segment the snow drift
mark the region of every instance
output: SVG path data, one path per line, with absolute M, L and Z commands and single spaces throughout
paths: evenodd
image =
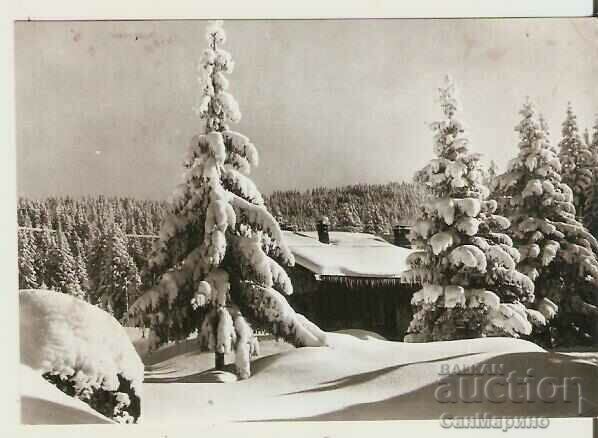
M 500 416 L 591 416 L 597 414 L 598 390 L 595 384 L 598 379 L 598 367 L 588 358 L 579 358 L 572 355 L 549 353 L 529 341 L 505 338 L 489 338 L 413 344 L 375 339 L 377 335 L 365 332 L 351 332 L 347 334 L 328 333 L 329 347 L 289 349 L 284 345 L 268 341 L 260 343 L 268 352 L 252 362 L 253 376 L 249 379 L 230 384 L 203 383 L 202 377 L 213 364 L 208 355 L 197 354 L 197 344 L 192 341 L 180 344 L 167 355 L 151 358 L 144 390 L 144 423 L 175 421 L 179 423 L 206 421 L 212 423 L 237 421 L 299 421 L 438 419 L 443 412 L 452 415 L 473 415 L 477 412 Z M 522 376 L 530 369 L 534 369 L 536 385 L 541 377 L 561 380 L 567 376 L 579 378 L 582 398 L 573 397 L 568 401 L 520 403 L 511 402 L 493 403 L 489 401 L 445 403 L 437 399 L 436 390 L 443 385 L 458 385 L 459 376 L 444 374 L 445 369 L 453 371 L 484 365 L 501 365 L 505 377 L 511 370 Z M 487 375 L 480 378 L 483 384 L 493 375 Z M 276 351 L 277 344 L 286 347 L 284 351 Z

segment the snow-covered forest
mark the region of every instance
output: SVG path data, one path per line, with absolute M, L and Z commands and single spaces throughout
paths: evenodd
M 158 235 L 161 223 L 168 208 L 167 201 L 151 201 L 128 198 L 100 198 L 54 198 L 35 200 L 20 198 L 17 208 L 19 255 L 19 286 L 24 289 L 42 287 L 63 291 L 76 290 L 92 302 L 100 303 L 101 290 L 118 287 L 119 278 L 105 275 L 114 263 L 119 263 L 124 276 L 131 275 L 135 278 L 130 289 L 130 301 L 134 301 L 140 290 L 151 285 L 152 278 L 147 271 L 147 262 L 151 256 L 152 246 Z M 298 230 L 313 231 L 322 215 L 330 217 L 330 230 L 344 230 L 343 225 L 355 223 L 356 229 L 389 238 L 392 226 L 399 223 L 408 224 L 412 221 L 418 205 L 424 200 L 425 188 L 412 183 L 391 183 L 384 185 L 361 184 L 337 188 L 317 188 L 307 191 L 275 191 L 263 200 L 282 225 Z M 118 248 L 120 259 L 114 259 L 114 247 Z M 122 309 L 117 315 L 123 316 Z
M 255 170 L 263 163 L 261 145 L 241 132 L 242 102 L 236 102 L 235 70 L 251 66 L 235 64 L 221 20 L 206 25 L 204 46 L 197 64 L 196 129 L 180 159 L 182 175 L 167 202 L 126 197 L 82 197 L 20 198 L 17 206 L 21 360 L 31 398 L 42 392 L 49 402 L 78 411 L 80 421 L 133 423 L 149 417 L 152 422 L 182 414 L 189 421 L 207 406 L 219 402 L 210 415 L 220 420 L 320 419 L 389 419 L 438 416 L 440 407 L 417 414 L 418 408 L 438 402 L 436 387 L 449 379 L 429 367 L 429 362 L 468 366 L 496 360 L 515 372 L 526 364 L 562 379 L 571 373 L 594 384 L 598 375 L 598 355 L 583 356 L 581 350 L 596 350 L 598 337 L 598 115 L 593 126 L 580 126 L 573 101 L 562 108 L 562 125 L 551 127 L 532 98 L 519 95 L 511 133 L 513 155 L 503 170 L 484 154 L 479 141 L 470 134 L 479 120 L 459 94 L 459 83 L 449 76 L 438 78 L 426 145 L 418 147 L 427 162 L 408 179 L 368 185 L 356 177 L 353 184 L 331 189 L 316 182 L 311 190 L 275 190 L 265 197 L 256 184 Z M 348 306 L 360 306 L 355 289 L 381 305 L 366 304 L 384 319 L 409 317 L 407 333 L 398 343 L 341 318 L 348 326 L 334 333 L 293 304 L 292 296 L 328 293 L 333 282 Z M 539 415 L 575 415 L 565 395 L 563 402 L 529 409 Z M 379 309 L 394 301 L 382 300 L 392 286 L 392 293 L 406 294 L 410 309 Z M 371 268 L 378 254 L 394 254 L 397 269 L 380 272 Z M 519 401 L 502 405 L 484 404 L 486 411 L 509 416 L 520 414 Z M 225 389 L 185 387 L 163 383 L 193 384 L 246 381 Z M 370 258 L 367 272 L 350 268 L 347 262 L 367 252 Z M 408 244 L 400 243 L 392 230 L 409 226 Z M 23 411 L 35 422 L 42 415 L 31 405 Z M 458 400 L 455 412 L 469 412 L 468 401 Z M 548 351 L 559 355 L 562 368 L 547 360 Z M 595 415 L 595 406 L 576 415 Z M 594 389 L 584 399 L 598 401 Z M 247 400 L 258 397 L 267 409 Z M 189 394 L 198 404 L 184 402 Z

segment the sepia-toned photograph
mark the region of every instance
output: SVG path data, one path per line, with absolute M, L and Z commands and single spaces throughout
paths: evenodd
M 442 429 L 546 429 L 555 417 L 598 417 L 598 20 L 594 18 L 471 19 L 310 19 L 17 21 L 14 26 L 18 249 L 19 394 L 21 425 L 160 424 L 405 420 L 435 420 Z

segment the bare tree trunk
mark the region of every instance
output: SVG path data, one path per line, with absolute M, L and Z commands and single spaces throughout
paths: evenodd
M 224 370 L 225 362 L 225 357 L 224 353 L 220 353 L 216 352 L 215 355 L 215 369 L 220 371 Z
M 215 354 L 215 369 L 218 370 L 224 370 L 225 362 L 225 355 L 224 353 L 220 353 L 216 351 Z M 218 327 L 220 322 L 220 318 L 219 313 L 217 310 L 214 320 L 214 332 L 217 333 Z

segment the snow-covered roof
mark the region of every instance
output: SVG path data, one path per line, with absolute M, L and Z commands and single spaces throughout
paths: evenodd
M 406 259 L 412 250 L 393 245 L 383 239 L 373 235 L 364 233 L 338 232 L 329 232 L 330 244 L 324 244 L 318 241 L 317 232 L 298 232 L 284 231 L 284 237 L 287 245 L 295 258 L 295 263 L 309 270 L 318 275 L 329 276 L 383 278 L 399 278 L 403 271 L 407 268 Z

